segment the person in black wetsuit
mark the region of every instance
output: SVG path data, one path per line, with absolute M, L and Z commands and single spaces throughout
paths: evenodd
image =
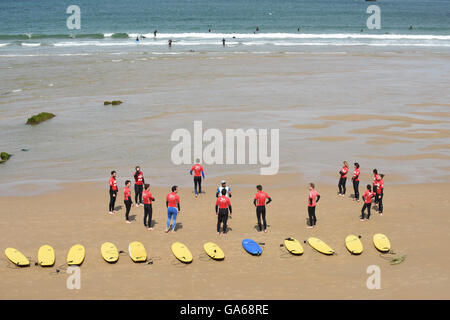
M 256 188 L 257 188 L 257 192 L 255 195 L 254 200 L 253 202 L 256 208 L 256 212 L 259 232 L 263 232 L 261 231 L 267 232 L 266 213 L 266 205 L 268 205 L 272 200 L 271 198 L 266 192 L 262 191 L 263 189 L 261 185 L 257 185 Z M 262 217 L 263 224 L 261 224 L 261 219 Z M 267 203 L 266 204 L 266 199 L 268 199 Z
M 111 176 L 109 182 L 109 187 L 110 185 L 109 192 L 110 197 L 109 208 L 109 214 L 113 214 L 116 212 L 115 209 L 115 202 L 117 198 L 118 189 L 117 185 L 116 176 L 116 171 L 111 171 Z
M 145 183 L 143 172 L 141 171 L 139 166 L 136 166 L 134 175 L 135 183 L 135 187 L 134 185 L 135 191 L 135 204 L 137 208 L 139 205 L 143 205 L 142 196 L 143 190 L 143 186 Z
M 354 163 L 355 168 L 354 173 L 352 179 L 354 191 L 354 196 L 355 196 L 354 200 L 359 202 L 359 178 L 360 174 L 359 163 Z
M 217 198 L 215 208 L 216 215 L 218 216 L 217 229 L 217 233 L 219 236 L 220 232 L 220 227 L 222 223 L 223 225 L 223 233 L 224 235 L 227 231 L 227 226 L 228 214 L 231 218 L 232 212 L 232 208 L 230 198 L 226 196 L 227 192 L 226 188 L 221 190 L 221 196 Z
M 125 182 L 124 195 L 124 202 L 126 209 L 125 220 L 126 218 L 126 223 L 131 223 L 131 221 L 129 219 L 129 214 L 132 204 L 131 192 L 130 190 L 131 182 L 130 180 L 126 180 Z

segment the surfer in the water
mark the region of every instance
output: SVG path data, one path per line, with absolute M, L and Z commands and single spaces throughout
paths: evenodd
M 256 187 L 258 191 L 255 195 L 254 200 L 253 202 L 256 208 L 256 212 L 259 231 L 257 232 L 263 232 L 261 231 L 267 232 L 266 213 L 266 205 L 270 203 L 272 200 L 268 194 L 266 192 L 262 191 L 263 189 L 261 185 L 257 185 Z M 263 221 L 263 226 L 261 223 L 261 217 Z M 268 200 L 267 202 L 266 204 L 266 200 Z
M 171 47 L 172 45 L 172 39 L 169 39 L 168 42 L 168 46 Z
M 126 223 L 131 223 L 131 221 L 129 219 L 129 214 L 132 204 L 131 192 L 130 190 L 131 182 L 130 180 L 126 180 L 125 182 L 124 195 L 124 202 L 126 209 L 125 220 L 126 218 Z
M 111 176 L 109 182 L 109 187 L 110 185 L 109 192 L 110 197 L 109 208 L 109 214 L 112 214 L 116 212 L 115 209 L 115 202 L 117 198 L 118 189 L 117 185 L 116 176 L 116 171 L 111 171 Z
M 308 228 L 312 228 L 316 225 L 316 221 L 317 221 L 315 213 L 316 205 L 318 202 L 320 198 L 320 196 L 315 189 L 315 185 L 314 183 L 310 183 L 308 187 L 309 187 L 309 191 L 310 191 L 308 199 L 308 208 L 309 222 L 309 226 L 306 227 Z
M 202 181 L 202 178 L 205 179 L 204 171 L 203 167 L 199 164 L 200 160 L 198 158 L 196 161 L 196 165 L 195 163 L 190 170 L 190 174 L 191 176 L 194 171 L 194 189 L 196 199 L 199 196 L 197 195 L 202 193 L 201 185 Z M 198 186 L 198 191 L 197 189 Z
M 150 186 L 149 184 L 145 184 L 145 189 L 143 193 L 144 211 L 144 226 L 148 228 L 148 230 L 152 230 L 153 229 L 151 224 L 152 220 L 152 202 L 156 200 L 155 199 L 151 193 L 150 190 Z
M 228 210 L 230 218 L 232 214 L 232 208 L 230 199 L 226 196 L 227 192 L 225 188 L 221 190 L 221 196 L 217 198 L 215 208 L 216 215 L 218 216 L 217 229 L 217 233 L 219 236 L 220 232 L 220 225 L 223 224 L 223 234 L 227 233 L 227 228 Z
M 178 188 L 177 186 L 173 186 L 171 190 L 173 191 L 167 195 L 166 200 L 166 206 L 168 210 L 167 215 L 168 213 L 168 218 L 167 220 L 165 233 L 169 232 L 170 228 L 171 221 L 172 219 L 172 232 L 175 232 L 177 214 L 181 211 L 180 208 L 180 198 L 178 194 Z
M 157 35 L 157 30 L 154 30 L 154 37 L 158 36 Z

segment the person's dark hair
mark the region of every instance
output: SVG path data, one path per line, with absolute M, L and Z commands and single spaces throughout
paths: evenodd
M 222 189 L 221 193 L 223 194 L 221 195 L 225 195 L 227 192 L 227 190 L 226 189 Z
M 144 187 L 146 191 L 150 186 L 150 184 L 145 184 Z
M 377 169 L 373 169 L 373 173 L 375 174 L 379 174 L 378 173 Z
M 356 162 L 356 163 L 353 164 L 357 167 L 355 168 L 358 168 L 360 167 L 359 163 Z
M 372 188 L 370 184 L 367 184 L 367 188 L 370 192 Z
M 176 186 L 172 186 L 171 190 L 172 190 L 173 193 L 177 188 L 179 186 L 174 185 Z
M 125 183 L 126 186 L 128 184 L 132 182 L 130 180 L 126 180 Z
M 140 169 L 140 166 L 136 166 L 135 169 L 136 170 Z
M 308 184 L 314 189 L 315 189 L 315 184 L 313 183 Z
M 112 175 L 117 172 L 113 170 L 112 172 L 111 170 L 111 175 Z
M 385 175 L 384 174 L 380 174 L 380 177 L 383 179 Z
M 256 186 L 257 190 L 261 191 L 263 189 L 262 186 L 263 185 L 258 185 Z

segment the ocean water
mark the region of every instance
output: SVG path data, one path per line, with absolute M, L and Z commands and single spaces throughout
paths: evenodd
M 172 51 L 296 51 L 311 47 L 356 46 L 442 48 L 450 47 L 450 0 L 379 0 L 375 2 L 360 0 L 199 0 L 176 1 L 172 0 L 111 0 L 107 1 L 71 0 L 1 0 L 0 5 L 0 55 L 62 54 L 89 53 L 102 51 L 129 52 L 137 49 L 152 52 L 168 52 L 167 39 L 173 39 Z M 378 5 L 381 10 L 381 30 L 369 30 L 365 23 L 369 16 L 366 12 L 369 5 Z M 69 16 L 65 10 L 71 5 L 79 5 L 81 12 L 81 29 L 68 30 L 66 21 Z M 136 43 L 135 38 L 141 35 L 145 37 Z M 222 39 L 226 39 L 226 48 L 222 48 Z M 157 37 L 152 33 L 158 30 Z
M 120 185 L 131 176 L 134 167 L 139 164 L 154 185 L 191 185 L 190 166 L 172 164 L 170 156 L 174 143 L 170 139 L 173 130 L 180 128 L 192 130 L 194 121 L 203 121 L 204 129 L 280 129 L 280 173 L 302 173 L 309 181 L 334 183 L 342 161 L 359 161 L 365 174 L 375 167 L 390 177 L 385 184 L 397 182 L 410 183 L 448 181 L 449 142 L 448 120 L 437 116 L 416 114 L 423 111 L 447 114 L 450 97 L 450 0 L 404 0 L 367 2 L 362 0 L 308 0 L 302 1 L 234 0 L 150 1 L 138 0 L 82 1 L 48 0 L 0 0 L 0 150 L 14 154 L 9 161 L 0 165 L 0 194 L 7 195 L 33 190 L 53 190 L 60 181 L 102 181 L 106 185 L 110 170 L 118 170 Z M 259 174 L 261 165 L 211 165 L 206 168 L 208 178 L 221 179 L 233 174 Z M 81 30 L 68 30 L 66 8 L 73 3 L 81 7 Z M 381 7 L 381 30 L 366 29 L 367 7 L 374 4 Z M 372 119 L 371 114 L 422 118 L 429 122 L 411 124 Z M 56 113 L 56 118 L 38 126 L 25 126 L 26 118 L 43 111 Z M 367 121 L 325 121 L 320 116 L 338 115 L 367 115 Z M 105 107 L 102 102 L 117 99 L 125 102 L 117 107 Z M 369 134 L 355 134 L 352 130 L 374 127 Z M 391 126 L 388 136 L 379 131 L 379 126 Z M 319 129 L 297 129 L 298 125 L 317 125 Z M 420 154 L 416 160 L 401 160 L 413 154 Z M 137 44 L 134 38 L 139 35 L 145 35 Z M 392 143 L 375 143 L 385 138 Z M 167 44 L 168 39 L 174 40 L 171 49 Z M 222 46 L 221 39 L 226 38 L 226 47 Z

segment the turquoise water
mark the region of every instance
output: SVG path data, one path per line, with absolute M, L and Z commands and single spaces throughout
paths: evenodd
M 1 0 L 0 5 L 0 54 L 28 52 L 75 52 L 95 50 L 106 50 L 119 47 L 125 50 L 139 45 L 151 51 L 167 51 L 167 40 L 172 39 L 177 50 L 219 50 L 224 37 L 228 46 L 237 50 L 296 50 L 300 47 L 311 46 L 405 46 L 428 47 L 450 47 L 450 0 L 379 0 L 375 2 L 367 2 L 363 0 L 286 0 L 280 1 L 258 0 L 192 0 L 188 1 L 162 0 L 151 1 L 139 0 L 111 0 L 107 1 L 71 0 Z M 81 30 L 69 30 L 66 25 L 67 14 L 65 9 L 74 3 L 81 8 Z M 368 5 L 379 5 L 381 12 L 381 30 L 369 30 L 366 26 Z M 146 36 L 137 43 L 133 40 L 140 35 Z M 158 30 L 157 38 L 153 34 L 154 30 Z

